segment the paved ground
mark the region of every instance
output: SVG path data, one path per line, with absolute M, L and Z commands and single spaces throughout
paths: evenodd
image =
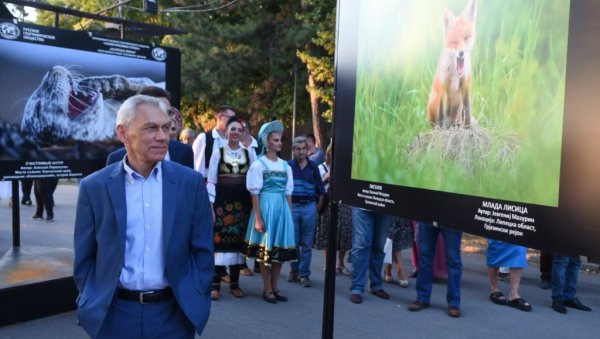
M 525 269 L 521 290 L 521 295 L 533 304 L 533 312 L 526 313 L 508 307 L 492 304 L 488 299 L 488 288 L 484 257 L 472 249 L 472 242 L 465 242 L 462 308 L 463 317 L 456 319 L 446 316 L 445 287 L 443 281 L 434 285 L 431 308 L 417 313 L 407 311 L 406 306 L 415 299 L 414 279 L 410 280 L 409 288 L 404 289 L 392 284 L 386 285 L 386 289 L 393 297 L 389 300 L 383 300 L 367 294 L 362 305 L 354 305 L 349 300 L 350 277 L 337 276 L 336 283 L 335 318 L 334 338 L 397 338 L 407 335 L 414 338 L 442 337 L 447 338 L 502 338 L 506 337 L 529 338 L 597 338 L 600 328 L 598 313 L 600 309 L 600 275 L 583 272 L 580 276 L 578 294 L 584 302 L 593 308 L 593 312 L 583 312 L 570 309 L 567 315 L 556 314 L 550 307 L 550 292 L 537 287 L 538 279 L 538 268 L 533 254 L 531 267 Z M 261 338 L 268 337 L 291 338 L 321 338 L 324 278 L 322 253 L 315 251 L 313 258 L 313 288 L 306 288 L 282 280 L 280 288 L 290 297 L 289 303 L 268 304 L 260 298 L 261 285 L 259 276 L 242 277 L 241 286 L 249 296 L 239 301 L 225 292 L 221 300 L 213 303 L 211 317 L 203 335 L 207 338 Z M 32 222 L 29 218 L 34 208 L 24 207 L 22 246 L 51 246 L 71 248 L 73 209 L 77 186 L 72 185 L 59 185 L 56 196 L 58 203 L 55 223 Z M 74 311 L 53 316 L 0 328 L 0 339 L 22 338 L 85 338 L 85 333 L 77 326 Z M 11 247 L 11 232 L 10 211 L 3 202 L 0 208 L 0 254 Z M 408 253 L 402 253 L 409 268 Z M 504 282 L 505 293 L 508 287 Z M 598 266 L 588 266 L 594 269 Z

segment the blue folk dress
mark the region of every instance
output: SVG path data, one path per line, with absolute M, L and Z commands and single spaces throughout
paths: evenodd
M 487 258 L 487 265 L 490 267 L 527 268 L 527 260 L 526 256 L 527 250 L 525 247 L 496 240 L 488 239 Z
M 291 170 L 287 163 L 279 158 L 274 162 L 263 156 L 251 165 L 247 178 L 247 187 L 251 194 L 259 196 L 259 206 L 263 222 L 266 229 L 264 233 L 259 232 L 254 228 L 255 218 L 254 210 L 251 214 L 246 235 L 246 241 L 247 247 L 246 256 L 268 265 L 274 262 L 279 263 L 297 260 L 297 254 L 295 240 L 293 220 L 286 196 L 290 195 L 293 188 L 293 178 Z

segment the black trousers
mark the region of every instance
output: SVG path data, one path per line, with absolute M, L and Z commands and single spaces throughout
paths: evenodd
M 23 179 L 21 180 L 22 198 L 22 202 L 26 201 L 31 200 L 31 193 L 33 184 L 33 180 L 31 179 Z
M 49 179 L 38 179 L 34 180 L 34 194 L 36 202 L 37 207 L 36 214 L 42 215 L 45 208 L 47 216 L 54 216 L 53 211 L 54 203 L 53 194 L 57 186 L 58 182 L 58 178 L 51 178 Z
M 553 254 L 545 252 L 541 252 L 540 255 L 540 270 L 541 280 L 545 280 L 550 281 L 552 276 L 552 274 Z

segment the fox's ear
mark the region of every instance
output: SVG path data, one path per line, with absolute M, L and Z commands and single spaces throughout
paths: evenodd
M 476 0 L 470 0 L 469 2 L 463 11 L 461 15 L 471 21 L 475 21 L 477 7 Z
M 452 12 L 447 8 L 446 8 L 444 12 L 444 16 L 443 25 L 444 32 L 448 32 L 448 31 L 454 24 L 456 19 Z

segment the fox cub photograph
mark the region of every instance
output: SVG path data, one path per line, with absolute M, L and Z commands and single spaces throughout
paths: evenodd
M 444 45 L 438 62 L 428 103 L 427 117 L 430 123 L 434 126 L 448 127 L 453 126 L 463 126 L 467 127 L 471 125 L 471 93 L 472 77 L 471 54 L 475 42 L 476 14 L 476 0 L 471 0 L 460 16 L 455 17 L 449 9 L 445 10 L 443 17 L 443 25 Z
M 414 0 L 384 0 L 376 2 L 361 0 L 358 16 L 355 111 L 353 138 L 352 179 L 547 206 L 557 206 L 559 190 L 570 0 L 430 0 L 425 2 Z

